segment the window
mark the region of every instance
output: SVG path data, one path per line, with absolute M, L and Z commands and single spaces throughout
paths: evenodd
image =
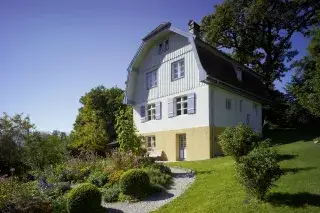
M 185 74 L 185 72 L 184 59 L 182 59 L 178 61 L 172 63 L 172 80 L 177 80 L 175 79 L 183 78 Z
M 156 144 L 155 136 L 147 136 L 146 139 L 147 145 L 147 149 L 148 151 L 152 151 L 155 150 Z
M 147 82 L 147 88 L 149 89 L 157 86 L 157 72 L 156 70 L 154 71 L 149 72 L 145 75 L 148 75 L 146 76 Z
M 226 109 L 231 110 L 231 100 L 230 99 L 226 99 Z
M 246 119 L 246 124 L 249 125 L 250 125 L 250 114 L 247 114 Z
M 240 67 L 236 67 L 235 70 L 237 78 L 239 81 L 242 81 L 242 71 Z
M 168 39 L 164 41 L 163 41 L 158 44 L 158 53 L 160 54 L 168 50 L 169 50 L 169 40 Z
M 148 108 L 147 111 L 148 116 L 148 120 L 155 120 L 156 118 L 156 109 L 155 104 L 150 104 L 146 107 Z
M 258 104 L 254 103 L 253 105 L 253 109 L 256 115 L 258 115 Z
M 242 106 L 243 100 L 240 100 L 239 105 L 239 109 L 241 113 L 242 111 Z
M 184 96 L 176 98 L 176 114 L 177 116 L 185 114 L 188 114 L 188 100 L 187 96 Z

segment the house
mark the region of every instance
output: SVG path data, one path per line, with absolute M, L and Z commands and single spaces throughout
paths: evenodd
M 173 161 L 180 160 L 196 160 L 207 159 L 222 153 L 217 141 L 217 137 L 226 127 L 243 122 L 252 126 L 256 132 L 262 132 L 262 104 L 267 101 L 264 86 L 258 74 L 238 63 L 226 55 L 202 41 L 199 35 L 201 26 L 190 20 L 188 33 L 173 27 L 169 22 L 161 24 L 141 40 L 143 42 L 129 66 L 124 103 L 133 106 L 134 122 L 139 133 L 146 137 L 146 145 L 149 151 L 162 153 L 163 160 Z

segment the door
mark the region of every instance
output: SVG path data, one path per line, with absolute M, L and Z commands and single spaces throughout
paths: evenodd
M 186 134 L 180 134 L 182 135 L 178 135 L 179 147 L 179 159 L 181 160 L 185 160 L 187 156 L 186 143 Z

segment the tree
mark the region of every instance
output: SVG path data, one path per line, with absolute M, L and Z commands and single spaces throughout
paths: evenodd
M 67 140 L 67 136 L 65 133 L 54 131 L 53 134 L 41 132 L 36 131 L 29 135 L 23 147 L 23 157 L 24 162 L 34 170 L 41 171 L 47 167 L 47 166 L 56 164 L 62 162 L 67 153 L 66 146 Z
M 313 37 L 308 48 L 309 54 L 299 61 L 298 61 L 293 65 L 296 69 L 296 75 L 292 76 L 292 81 L 288 84 L 287 89 L 295 95 L 299 103 L 315 115 L 319 117 L 320 115 L 320 104 L 319 106 L 320 100 L 320 28 L 316 28 L 313 33 Z
M 30 118 L 27 116 L 24 117 L 23 114 L 16 114 L 11 117 L 5 113 L 0 119 L 0 172 L 3 173 L 8 171 L 13 166 L 16 170 L 21 169 L 21 165 L 22 163 L 21 158 L 23 154 L 22 151 L 22 147 L 25 143 L 28 137 L 32 131 L 36 127 L 30 122 Z
M 105 149 L 108 142 L 115 140 L 117 136 L 115 130 L 115 116 L 118 110 L 123 108 L 126 106 L 122 103 L 123 99 L 123 92 L 120 88 L 115 87 L 108 89 L 103 86 L 99 86 L 93 89 L 80 98 L 80 102 L 83 106 L 79 109 L 79 113 L 74 124 L 74 129 L 71 134 L 72 140 L 71 147 L 77 149 L 87 149 L 99 152 L 103 152 Z
M 143 141 L 143 137 L 137 134 L 136 128 L 135 128 L 133 120 L 133 111 L 132 107 L 128 106 L 125 109 L 119 110 L 116 116 L 116 131 L 118 136 L 117 141 L 119 142 L 120 146 L 120 151 L 124 152 L 131 151 L 136 154 L 139 155 L 143 152 L 142 147 Z
M 306 35 L 309 31 L 311 26 L 319 23 L 319 19 L 317 19 L 316 14 L 320 6 L 320 2 L 317 0 L 254 0 L 225 0 L 223 4 L 215 6 L 215 13 L 203 17 L 201 24 L 201 28 L 203 36 L 206 42 L 219 49 L 229 49 L 233 58 L 259 73 L 267 87 L 272 88 L 274 80 L 281 78 L 289 69 L 284 62 L 290 62 L 298 52 L 292 49 L 291 39 L 294 33 L 298 32 Z

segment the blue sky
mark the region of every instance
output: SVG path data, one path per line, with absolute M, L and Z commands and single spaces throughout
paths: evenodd
M 121 0 L 114 1 L 98 0 L 91 1 L 75 0 L 57 0 L 53 1 L 33 0 L 2 0 L 0 6 L 0 112 L 28 114 L 39 129 L 45 131 L 59 130 L 70 132 L 80 106 L 79 98 L 95 86 L 100 85 L 107 87 L 117 86 L 123 89 L 126 78 L 126 69 L 141 42 L 141 38 L 163 21 L 170 21 L 174 26 L 187 31 L 187 24 L 190 19 L 200 22 L 203 16 L 212 12 L 214 4 L 221 2 L 221 0 L 206 0 L 198 1 L 184 0 L 174 1 L 164 0 L 160 1 L 148 0 L 127 1 Z M 300 53 L 299 58 L 305 54 L 308 41 L 301 36 L 297 35 L 293 38 L 293 47 L 299 49 Z M 282 81 L 287 82 L 290 78 L 290 72 Z M 283 87 L 283 83 L 276 82 L 278 88 Z

